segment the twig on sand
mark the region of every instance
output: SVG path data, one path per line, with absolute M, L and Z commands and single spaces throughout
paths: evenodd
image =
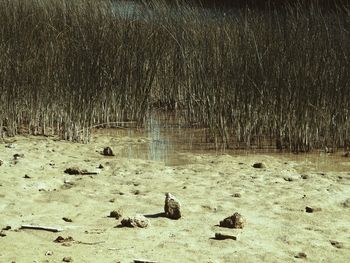
M 61 228 L 50 227 L 46 226 L 32 225 L 23 225 L 22 224 L 21 229 L 26 229 L 43 230 L 53 232 L 60 232 L 64 230 Z

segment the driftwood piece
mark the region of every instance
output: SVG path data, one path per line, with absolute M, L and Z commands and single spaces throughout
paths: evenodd
M 219 233 L 215 233 L 215 239 L 218 240 L 224 240 L 228 239 L 237 240 L 237 237 L 232 235 L 225 234 Z
M 21 229 L 26 229 L 43 230 L 53 232 L 60 232 L 64 230 L 61 228 L 50 227 L 46 226 L 32 225 L 23 225 L 22 224 Z
M 148 260 L 144 259 L 134 259 L 134 261 L 133 259 L 134 263 L 157 263 L 157 261 Z

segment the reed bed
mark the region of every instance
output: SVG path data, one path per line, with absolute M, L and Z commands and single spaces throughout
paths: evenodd
M 64 139 L 81 142 L 89 141 L 92 127 L 99 124 L 112 125 L 116 123 L 133 122 L 141 125 L 151 110 L 175 111 L 182 116 L 187 124 L 206 129 L 209 139 L 227 147 L 263 147 L 267 144 L 278 148 L 294 151 L 306 151 L 325 147 L 350 148 L 350 47 L 350 12 L 345 4 L 326 12 L 318 5 L 304 8 L 297 4 L 263 10 L 251 8 L 238 9 L 232 14 L 224 16 L 213 15 L 207 9 L 190 5 L 170 6 L 160 0 L 137 6 L 138 12 L 121 16 L 116 14 L 113 1 L 71 0 L 0 0 L 0 136 L 11 136 L 22 133 L 48 135 L 57 135 Z

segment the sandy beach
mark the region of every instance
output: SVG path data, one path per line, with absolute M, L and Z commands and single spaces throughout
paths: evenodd
M 144 158 L 129 152 L 148 143 L 149 138 L 140 136 L 124 136 L 114 137 L 99 134 L 93 137 L 90 144 L 78 144 L 45 137 L 14 137 L 1 144 L 0 159 L 0 226 L 2 234 L 0 238 L 0 262 L 62 262 L 63 258 L 72 262 L 133 262 L 134 258 L 163 262 L 348 262 L 350 258 L 350 160 L 337 154 L 290 155 L 282 154 L 217 154 L 213 152 L 173 152 L 173 162 Z M 178 220 L 172 220 L 162 216 L 166 191 L 171 193 L 181 201 L 182 217 Z M 121 219 L 136 214 L 145 215 L 151 224 L 146 228 L 118 228 Z M 218 227 L 219 222 L 235 212 L 240 213 L 246 220 L 243 230 Z M 21 229 L 24 224 L 62 228 L 61 232 Z M 70 167 L 79 167 L 97 175 L 70 175 L 63 172 Z M 238 240 L 214 240 L 215 233 L 234 235 Z M 103 156 L 101 152 L 105 146 L 111 147 L 116 156 Z M 121 210 L 122 217 L 118 220 L 109 216 L 112 210 Z M 58 243 L 53 241 L 59 236 L 65 238 L 72 237 L 73 241 Z M 254 168 L 253 163 L 262 162 L 266 168 Z M 315 212 L 307 213 L 306 207 L 314 208 Z

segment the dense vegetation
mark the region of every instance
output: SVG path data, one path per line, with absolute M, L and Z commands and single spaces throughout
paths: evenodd
M 282 8 L 258 9 L 243 8 L 228 16 L 211 16 L 200 8 L 182 6 L 174 14 L 174 7 L 170 8 L 160 2 L 148 3 L 152 9 L 145 8 L 137 14 L 128 17 L 116 15 L 112 2 L 101 0 L 0 0 L 0 136 L 12 136 L 20 133 L 56 135 L 68 140 L 88 142 L 92 126 L 102 123 L 133 121 L 141 124 L 149 111 L 154 109 L 172 111 L 176 110 L 187 122 L 206 129 L 210 138 L 231 147 L 243 146 L 247 147 L 258 146 L 273 142 L 277 148 L 301 151 L 325 147 L 350 147 L 350 11 L 345 5 L 325 12 L 321 7 L 302 8 L 298 5 L 289 5 Z

